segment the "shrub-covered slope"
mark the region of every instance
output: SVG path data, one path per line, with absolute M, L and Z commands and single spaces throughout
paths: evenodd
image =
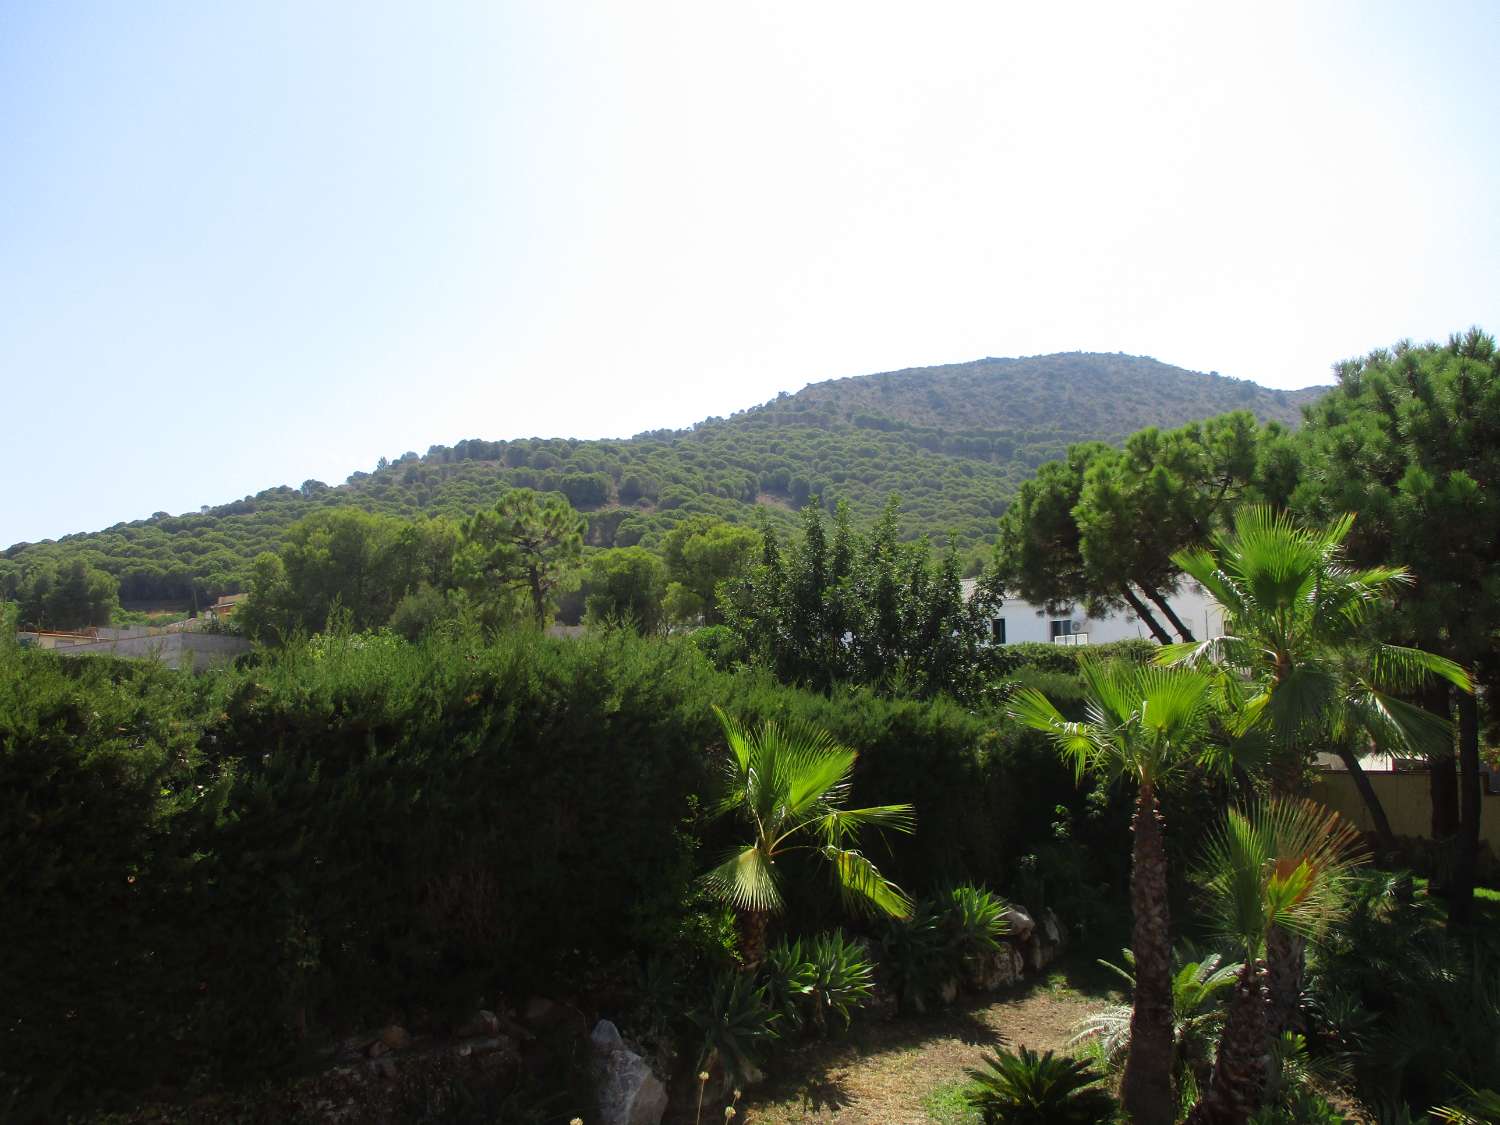
M 762 518 L 785 525 L 810 495 L 848 500 L 857 523 L 874 520 L 889 493 L 902 494 L 906 528 L 916 533 L 953 534 L 966 546 L 989 538 L 1012 493 L 1041 462 L 1060 456 L 1070 442 L 1093 439 L 1117 441 L 1147 425 L 1171 426 L 1237 409 L 1292 424 L 1318 389 L 1287 393 L 1126 355 L 1073 354 L 992 360 L 822 382 L 726 418 L 712 418 L 688 430 L 652 432 L 621 440 L 529 439 L 505 441 L 468 440 L 405 454 L 336 486 L 308 480 L 296 488 L 283 486 L 196 513 L 154 517 L 42 544 L 12 546 L 0 560 L 0 569 L 45 557 L 81 556 L 119 578 L 125 603 L 209 597 L 239 587 L 245 566 L 259 551 L 274 548 L 290 523 L 322 507 L 350 505 L 410 518 L 421 514 L 462 516 L 491 503 L 509 486 L 561 491 L 590 518 L 589 543 L 598 546 L 651 544 L 684 515 L 703 512 L 742 523 Z

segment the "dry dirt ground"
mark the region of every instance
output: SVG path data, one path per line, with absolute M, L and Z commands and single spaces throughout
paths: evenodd
M 1015 992 L 995 998 L 977 999 L 930 1017 L 859 1026 L 843 1041 L 805 1046 L 780 1055 L 773 1078 L 742 1103 L 736 1120 L 747 1125 L 790 1125 L 795 1122 L 836 1122 L 840 1125 L 950 1125 L 975 1119 L 964 1113 L 957 1092 L 965 1081 L 965 1068 L 979 1065 L 983 1054 L 1002 1046 L 1064 1051 L 1076 1025 L 1087 1015 L 1112 1001 L 1091 973 L 1078 980 L 1060 970 Z M 705 1106 L 703 1120 L 712 1120 Z

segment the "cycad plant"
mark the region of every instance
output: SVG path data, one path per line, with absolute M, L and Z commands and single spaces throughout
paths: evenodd
M 1174 1023 L 1174 1076 L 1180 1085 L 1186 1075 L 1197 1085 L 1207 1084 L 1213 1049 L 1223 1022 L 1224 1003 L 1242 966 L 1238 963 L 1226 963 L 1219 954 L 1199 955 L 1190 949 L 1175 950 L 1172 980 Z M 1101 1059 L 1112 1069 L 1122 1065 L 1129 1048 L 1132 1005 L 1122 1004 L 1100 1010 L 1081 1022 L 1073 1042 L 1096 1041 Z M 1098 963 L 1120 976 L 1134 993 L 1136 985 L 1133 956 L 1128 949 L 1123 952 L 1123 966 L 1102 960 Z
M 1176 1111 L 1172 1088 L 1173 1032 L 1170 931 L 1167 894 L 1167 863 L 1157 791 L 1172 775 L 1196 762 L 1214 761 L 1204 734 L 1213 706 L 1210 678 L 1190 669 L 1083 660 L 1079 668 L 1086 687 L 1086 720 L 1068 721 L 1046 697 L 1034 689 L 1022 689 L 1011 698 L 1008 712 L 1018 721 L 1048 734 L 1081 775 L 1091 771 L 1124 780 L 1136 788 L 1131 885 L 1133 919 L 1132 952 L 1135 960 L 1136 980 L 1129 1049 L 1122 1081 L 1122 1096 L 1129 1118 L 1140 1125 L 1171 1125 Z
M 1102 1076 L 1085 1061 L 1048 1052 L 1041 1056 L 1023 1046 L 1017 1053 L 1007 1051 L 982 1057 L 986 1067 L 966 1071 L 973 1082 L 963 1097 L 980 1115 L 986 1125 L 1102 1125 L 1116 1118 L 1116 1101 L 1102 1085 Z
M 1430 1112 L 1437 1120 L 1455 1125 L 1500 1125 L 1500 1093 L 1490 1089 L 1475 1089 L 1468 1086 L 1466 1098 L 1459 1105 L 1450 1105 L 1434 1108 Z
M 1260 961 L 1273 927 L 1306 938 L 1318 935 L 1345 910 L 1352 873 L 1363 859 L 1359 834 L 1336 814 L 1311 801 L 1293 801 L 1275 798 L 1242 811 L 1231 809 L 1221 827 L 1210 836 L 1196 881 L 1206 892 L 1208 914 L 1220 936 L 1243 950 L 1244 962 L 1231 997 L 1209 1085 L 1188 1116 L 1189 1125 L 1243 1125 L 1260 1106 L 1265 1095 L 1266 1065 L 1273 1033 L 1267 1017 L 1267 991 Z
M 716 812 L 735 816 L 749 832 L 749 841 L 735 848 L 703 878 L 709 891 L 740 913 L 742 940 L 741 951 L 747 968 L 759 965 L 764 956 L 769 919 L 785 908 L 779 861 L 795 851 L 815 854 L 828 864 L 840 895 L 849 907 L 899 917 L 909 914 L 910 900 L 854 846 L 862 829 L 873 827 L 909 832 L 914 828 L 914 811 L 909 803 L 846 809 L 857 752 L 836 743 L 826 732 L 805 728 L 785 728 L 770 721 L 748 730 L 716 707 L 730 754 L 726 766 L 726 790 Z

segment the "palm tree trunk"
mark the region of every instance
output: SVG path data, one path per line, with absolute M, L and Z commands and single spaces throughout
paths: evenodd
M 1172 643 L 1172 636 L 1156 619 L 1137 595 L 1126 584 L 1122 586 L 1122 596 L 1138 619 L 1147 627 L 1157 642 L 1164 645 Z
M 1152 782 L 1142 781 L 1133 824 L 1133 854 L 1131 884 L 1136 985 L 1131 1022 L 1131 1038 L 1122 1081 L 1122 1099 L 1130 1120 L 1137 1125 L 1172 1125 L 1175 1115 L 1172 1075 L 1174 1044 L 1173 1011 L 1170 963 L 1170 935 L 1167 893 L 1167 865 L 1160 814 Z
M 1472 694 L 1466 692 L 1458 694 L 1458 758 L 1460 791 L 1458 828 L 1450 893 L 1449 916 L 1450 927 L 1466 927 L 1472 920 L 1482 798 L 1480 791 L 1477 702 Z
M 765 959 L 767 944 L 767 934 L 770 918 L 768 912 L 761 910 L 744 910 L 739 912 L 741 954 L 743 959 L 743 968 L 747 971 L 755 971 Z
M 1168 600 L 1161 595 L 1154 587 L 1143 584 L 1141 588 L 1147 596 L 1162 612 L 1182 640 L 1186 642 L 1190 642 L 1196 639 L 1193 633 L 1182 621 L 1172 608 Z
M 1186 1119 L 1187 1125 L 1243 1125 L 1260 1106 L 1264 1095 L 1269 1034 L 1266 1015 L 1266 997 L 1257 961 L 1249 957 L 1238 976 L 1221 1034 L 1211 1080 Z
M 1341 742 L 1336 746 L 1336 752 L 1345 766 L 1367 811 L 1371 817 L 1381 852 L 1387 856 L 1393 855 L 1396 847 L 1394 835 L 1384 808 L 1357 756 L 1349 746 Z
M 1271 926 L 1266 938 L 1266 988 L 1269 998 L 1268 1021 L 1273 1035 L 1288 1030 L 1301 1030 L 1302 1016 L 1300 1002 L 1305 974 L 1306 952 L 1306 939 L 1279 926 Z

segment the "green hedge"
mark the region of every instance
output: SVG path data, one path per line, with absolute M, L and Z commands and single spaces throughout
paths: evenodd
M 518 633 L 487 645 L 469 637 L 433 637 L 417 646 L 380 634 L 324 637 L 198 679 L 152 666 L 11 649 L 0 654 L 0 846 L 5 852 L 0 1101 L 20 1118 L 49 1099 L 230 1079 L 286 1060 L 337 1031 L 422 1007 L 459 1009 L 486 995 L 575 988 L 582 971 L 668 946 L 693 921 L 693 880 L 727 829 L 704 818 L 718 776 L 716 703 L 752 722 L 767 718 L 817 723 L 861 752 L 853 799 L 861 804 L 908 800 L 917 805 L 918 832 L 870 846 L 879 864 L 916 894 L 963 877 L 1002 886 L 1015 860 L 1049 833 L 1055 805 L 1083 802 L 1070 774 L 1038 736 L 948 702 L 891 701 L 860 690 L 823 697 L 783 688 L 756 671 L 719 672 L 690 640 L 650 641 L 620 631 L 567 642 Z M 798 924 L 822 922 L 828 897 L 809 888 L 794 905 Z

